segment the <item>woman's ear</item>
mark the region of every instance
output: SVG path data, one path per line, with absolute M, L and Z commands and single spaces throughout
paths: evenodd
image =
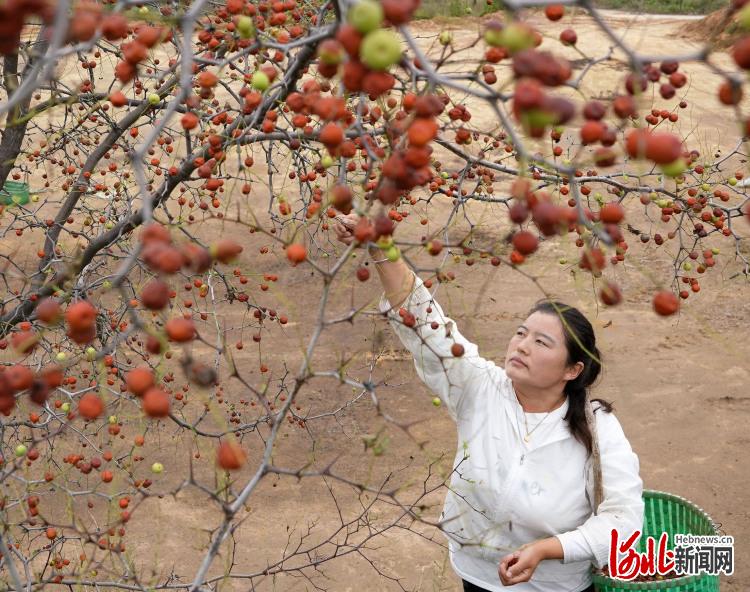
M 584 363 L 580 361 L 567 369 L 565 376 L 565 380 L 573 380 L 577 378 L 584 369 Z

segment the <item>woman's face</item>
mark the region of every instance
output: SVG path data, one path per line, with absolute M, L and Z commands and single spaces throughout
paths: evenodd
M 521 387 L 525 386 L 537 389 L 547 389 L 575 378 L 583 368 L 583 363 L 579 362 L 571 367 L 566 367 L 568 352 L 566 348 L 562 322 L 557 315 L 535 312 L 526 319 L 516 330 L 509 343 L 505 359 L 505 369 L 507 376 Z

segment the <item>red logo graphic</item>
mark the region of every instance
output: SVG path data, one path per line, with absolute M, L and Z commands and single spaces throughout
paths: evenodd
M 611 534 L 609 565 L 609 577 L 625 580 L 631 580 L 641 575 L 666 575 L 675 567 L 674 552 L 667 549 L 668 532 L 661 533 L 658 544 L 658 553 L 654 553 L 656 544 L 653 537 L 649 536 L 646 541 L 646 553 L 639 553 L 632 547 L 641 535 L 641 531 L 636 531 L 626 540 L 619 544 L 619 535 L 616 529 L 612 529 Z M 618 561 L 618 551 L 627 555 Z

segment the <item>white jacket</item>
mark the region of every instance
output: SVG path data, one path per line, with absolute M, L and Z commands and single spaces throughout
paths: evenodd
M 598 402 L 594 404 L 602 466 L 604 498 L 597 515 L 593 515 L 593 471 L 584 446 L 572 436 L 564 419 L 569 401 L 551 413 L 533 433 L 528 444 L 523 441 L 524 416 L 512 384 L 502 368 L 478 355 L 477 346 L 464 338 L 418 277 L 414 274 L 416 285 L 402 307 L 414 315 L 417 325 L 408 328 L 383 294 L 378 305 L 381 312 L 388 313 L 389 324 L 406 348 L 412 353 L 418 377 L 438 396 L 457 425 L 458 447 L 441 520 L 442 531 L 448 539 L 452 567 L 461 578 L 493 592 L 510 589 L 514 592 L 579 592 L 591 584 L 591 563 L 601 568 L 609 562 L 610 529 L 617 529 L 621 540 L 642 529 L 644 508 L 639 462 L 614 414 L 599 410 Z M 499 560 L 523 544 L 556 535 L 564 550 L 564 559 L 540 561 L 530 581 L 506 588 L 498 577 Z M 530 430 L 547 414 L 526 414 Z M 451 355 L 451 345 L 461 343 L 466 351 L 460 358 Z

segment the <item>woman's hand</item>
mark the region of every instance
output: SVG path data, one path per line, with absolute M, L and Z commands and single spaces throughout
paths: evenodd
M 337 239 L 344 244 L 349 245 L 355 240 L 354 237 L 353 231 L 359 219 L 359 215 L 353 212 L 346 214 L 340 214 L 335 217 L 335 221 L 333 227 L 337 235 Z
M 522 546 L 514 553 L 504 556 L 501 560 L 498 571 L 500 579 L 504 586 L 508 586 L 513 585 L 530 580 L 538 564 L 545 558 L 544 553 L 540 546 L 533 543 L 529 543 Z

